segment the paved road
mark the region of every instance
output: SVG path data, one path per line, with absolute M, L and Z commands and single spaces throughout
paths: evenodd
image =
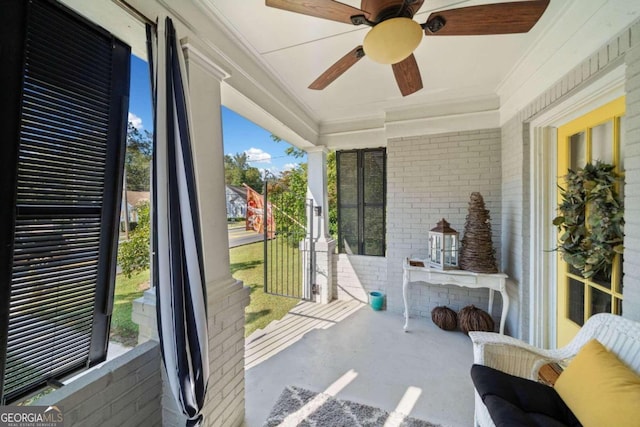
M 229 247 L 231 248 L 256 242 L 263 240 L 263 235 L 252 231 L 246 231 L 244 225 L 238 227 L 230 228 L 228 233 L 229 239 Z

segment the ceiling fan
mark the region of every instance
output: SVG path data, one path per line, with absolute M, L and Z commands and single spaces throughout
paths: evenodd
M 266 0 L 266 6 L 272 7 L 321 18 L 354 25 L 367 25 L 372 27 L 364 38 L 363 44 L 354 48 L 326 70 L 309 87 L 310 89 L 323 90 L 365 55 L 377 62 L 391 64 L 397 84 L 403 96 L 409 95 L 423 88 L 420 72 L 413 53 L 422 39 L 422 33 L 427 36 L 512 34 L 528 32 L 537 22 L 549 4 L 549 0 L 531 0 L 473 6 L 439 11 L 431 13 L 424 24 L 420 24 L 412 19 L 423 4 L 425 0 L 361 0 L 361 9 L 333 0 Z

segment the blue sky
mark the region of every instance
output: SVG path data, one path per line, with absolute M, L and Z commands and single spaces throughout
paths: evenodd
M 223 106 L 222 114 L 224 153 L 232 155 L 245 152 L 252 166 L 262 170 L 268 170 L 275 174 L 281 172 L 306 159 L 299 159 L 286 155 L 285 151 L 290 145 L 284 141 L 277 143 L 272 141 L 269 132 L 258 126 L 231 110 Z M 150 88 L 148 76 L 149 72 L 147 63 L 132 55 L 131 66 L 131 77 L 129 115 L 129 119 L 137 128 L 152 131 L 153 125 L 152 118 Z

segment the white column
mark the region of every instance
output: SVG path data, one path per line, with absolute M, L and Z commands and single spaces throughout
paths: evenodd
M 323 147 L 307 150 L 308 160 L 308 192 L 307 197 L 313 200 L 313 214 L 307 218 L 307 228 L 312 230 L 312 234 L 305 244 L 305 250 L 312 249 L 315 268 L 311 276 L 308 271 L 309 265 L 305 262 L 305 280 L 311 280 L 317 291 L 315 301 L 322 303 L 329 303 L 333 298 L 333 254 L 335 250 L 335 242 L 328 233 L 328 204 L 327 181 L 327 149 Z
M 224 170 L 224 157 L 221 116 L 221 82 L 230 75 L 215 64 L 200 46 L 188 40 L 182 40 L 187 59 L 192 125 L 193 152 L 198 192 L 204 257 L 204 266 L 207 289 L 210 373 L 207 401 L 203 410 L 205 425 L 217 425 L 234 426 L 242 423 L 244 416 L 244 308 L 249 304 L 249 293 L 242 283 L 231 276 L 229 255 Z
M 307 151 L 308 171 L 308 192 L 307 197 L 312 199 L 314 204 L 314 209 L 321 208 L 319 214 L 315 211 L 315 220 L 313 225 L 314 231 L 314 237 L 318 240 L 323 240 L 330 239 L 328 232 L 328 204 L 327 181 L 327 156 L 328 150 L 324 147 L 318 147 Z
M 198 48 L 188 41 L 183 41 L 184 50 L 187 61 L 191 118 L 192 142 L 200 216 L 204 257 L 205 277 L 208 282 L 230 279 L 228 244 L 228 234 L 226 218 L 226 200 L 224 170 L 224 157 L 221 116 L 221 93 L 220 84 L 228 75 L 207 58 Z
M 249 304 L 249 290 L 231 276 L 227 230 L 221 114 L 221 81 L 229 75 L 214 64 L 199 46 L 190 41 L 182 40 L 183 47 L 187 60 L 190 104 L 192 145 L 199 210 L 207 297 L 210 372 L 206 403 L 203 411 L 204 425 L 240 426 L 244 417 L 244 308 Z M 144 297 L 134 303 L 134 320 L 139 322 L 141 333 L 138 341 L 158 338 L 153 332 L 156 317 L 150 312 L 155 309 L 154 291 L 147 291 Z M 166 383 L 163 395 L 163 425 L 184 425 L 184 418 L 179 411 Z

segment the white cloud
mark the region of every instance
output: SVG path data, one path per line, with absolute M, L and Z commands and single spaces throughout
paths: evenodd
M 292 170 L 298 167 L 300 165 L 297 163 L 287 163 L 282 167 L 282 171 L 287 171 Z
M 249 150 L 244 151 L 247 156 L 248 162 L 259 163 L 271 163 L 271 154 L 267 153 L 260 149 L 251 147 Z
M 258 168 L 263 179 L 267 178 L 271 179 L 280 175 L 280 171 L 277 167 L 273 166 L 269 168 Z
M 139 130 L 143 129 L 142 119 L 136 115 L 130 112 L 128 114 L 128 120 L 132 125 L 135 128 Z

